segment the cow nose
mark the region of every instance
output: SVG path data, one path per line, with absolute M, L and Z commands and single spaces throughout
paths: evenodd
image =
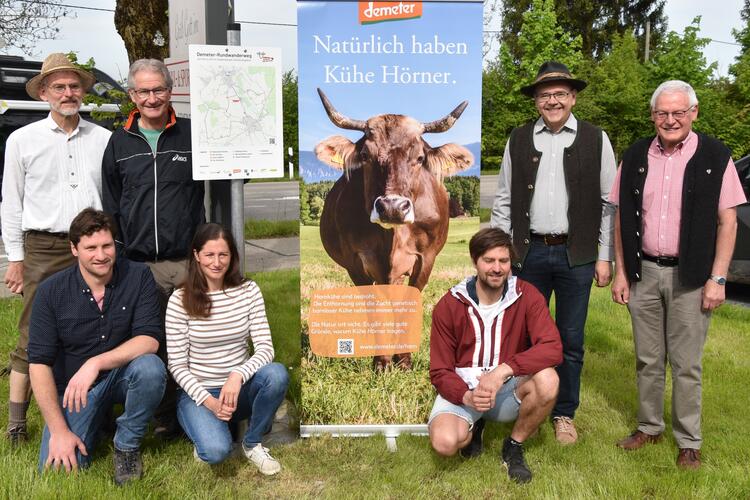
M 411 200 L 405 197 L 396 195 L 388 195 L 379 197 L 375 201 L 375 209 L 381 221 L 392 223 L 400 223 L 411 222 L 413 219 L 413 206 Z

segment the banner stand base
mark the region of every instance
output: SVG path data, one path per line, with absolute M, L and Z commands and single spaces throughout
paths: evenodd
M 428 426 L 425 424 L 405 424 L 401 425 L 395 424 L 371 424 L 349 425 L 303 425 L 300 425 L 300 437 L 306 438 L 328 434 L 334 437 L 367 437 L 379 434 L 383 434 L 386 440 L 386 445 L 389 452 L 397 452 L 396 438 L 401 434 L 407 434 L 423 436 L 428 436 Z

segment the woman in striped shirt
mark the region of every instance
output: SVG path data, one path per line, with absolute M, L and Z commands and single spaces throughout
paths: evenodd
M 222 462 L 232 452 L 232 438 L 228 423 L 248 419 L 248 428 L 242 441 L 243 454 L 264 474 L 271 475 L 280 471 L 280 464 L 261 443 L 262 436 L 270 429 L 274 415 L 284 398 L 288 383 L 288 376 L 284 365 L 273 362 L 274 352 L 261 291 L 253 281 L 244 279 L 240 271 L 237 247 L 231 234 L 218 224 L 204 224 L 198 228 L 192 242 L 193 258 L 189 260 L 188 277 L 184 286 L 174 292 L 169 301 L 166 317 L 166 332 L 169 369 L 179 386 L 177 410 L 178 420 L 194 445 L 194 456 L 203 462 L 214 464 Z M 247 342 L 250 337 L 254 353 L 249 355 Z

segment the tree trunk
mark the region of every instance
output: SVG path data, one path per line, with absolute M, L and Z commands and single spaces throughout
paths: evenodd
M 114 19 L 116 28 L 124 42 L 130 63 L 140 58 L 153 58 L 162 60 L 169 56 L 169 37 L 168 0 L 117 0 Z

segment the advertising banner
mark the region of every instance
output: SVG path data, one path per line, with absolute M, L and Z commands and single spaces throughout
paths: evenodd
M 301 273 L 303 356 L 301 422 L 308 425 L 365 424 L 425 424 L 435 394 L 429 382 L 429 339 L 432 307 L 451 286 L 473 272 L 466 242 L 479 227 L 479 180 L 481 117 L 482 2 L 412 2 L 298 1 L 299 92 L 299 137 L 301 184 Z

